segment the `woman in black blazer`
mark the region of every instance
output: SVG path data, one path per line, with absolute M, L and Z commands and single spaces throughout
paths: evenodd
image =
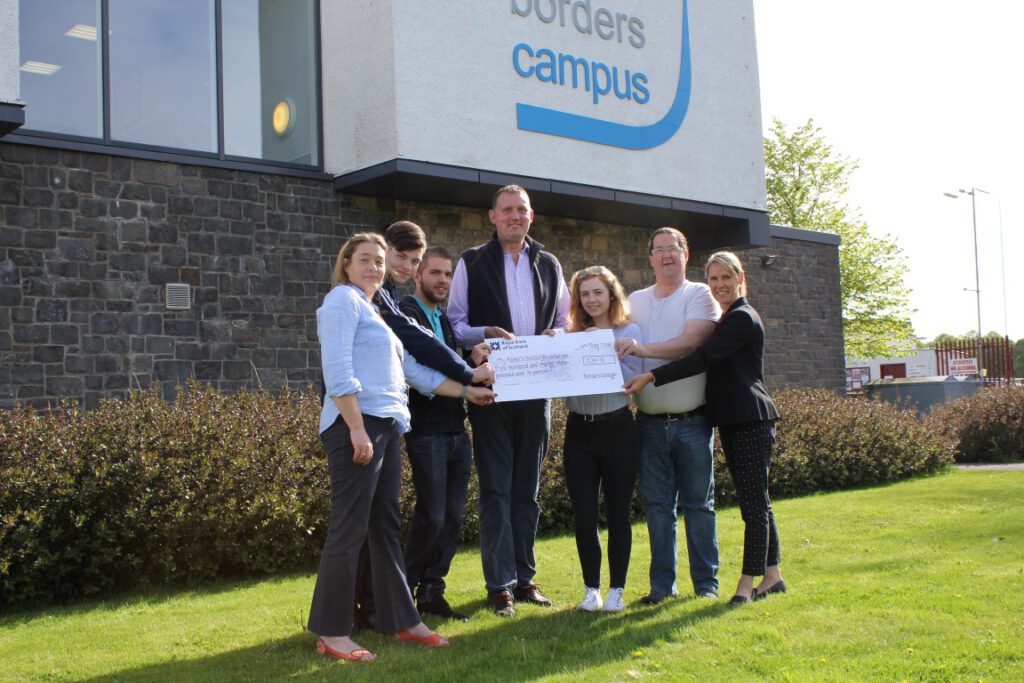
M 708 285 L 725 312 L 711 335 L 704 344 L 686 356 L 638 376 L 624 385 L 628 394 L 639 392 L 651 381 L 658 385 L 707 372 L 706 409 L 709 423 L 718 427 L 726 462 L 735 485 L 745 526 L 743 568 L 736 592 L 729 604 L 735 606 L 787 590 L 779 568 L 780 555 L 778 536 L 768 491 L 768 475 L 772 450 L 775 442 L 775 423 L 779 415 L 763 384 L 764 327 L 759 316 L 746 300 L 745 276 L 739 259 L 732 252 L 720 251 L 710 257 L 705 268 Z M 756 576 L 764 577 L 756 589 L 752 586 Z

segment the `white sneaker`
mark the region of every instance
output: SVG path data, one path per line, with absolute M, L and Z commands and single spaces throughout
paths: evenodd
M 600 610 L 602 607 L 603 602 L 598 588 L 585 587 L 585 593 L 582 601 L 577 607 L 578 610 L 592 612 Z
M 623 595 L 624 588 L 611 588 L 608 592 L 603 608 L 604 611 L 615 612 L 623 611 L 624 608 Z

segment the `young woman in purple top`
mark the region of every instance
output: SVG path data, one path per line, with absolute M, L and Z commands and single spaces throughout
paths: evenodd
M 566 399 L 568 414 L 563 452 L 566 483 L 574 509 L 576 541 L 584 580 L 584 596 L 577 609 L 587 611 L 620 611 L 624 608 L 623 595 L 631 551 L 630 507 L 639 464 L 638 436 L 628 397 L 622 391 L 606 394 L 570 397 Z M 579 271 L 573 276 L 570 287 L 569 332 L 579 332 L 597 329 L 612 329 L 616 338 L 640 338 L 640 328 L 629 321 L 629 306 L 621 285 L 615 275 L 604 266 L 593 266 Z M 603 488 L 608 528 L 609 588 L 606 599 L 601 597 L 600 582 L 602 553 L 599 532 L 599 495 Z M 634 356 L 628 356 L 620 362 L 624 380 L 629 381 L 641 370 L 641 360 Z

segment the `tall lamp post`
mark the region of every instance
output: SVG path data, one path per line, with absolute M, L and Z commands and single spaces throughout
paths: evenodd
M 976 193 L 991 194 L 987 191 L 973 186 L 970 190 L 959 189 L 955 192 L 945 192 L 944 196 L 956 199 L 963 195 L 970 195 L 972 208 L 972 223 L 974 246 L 974 260 L 976 280 L 975 286 L 977 315 L 977 358 L 979 379 L 982 375 L 982 337 L 980 291 L 980 277 L 979 262 Z

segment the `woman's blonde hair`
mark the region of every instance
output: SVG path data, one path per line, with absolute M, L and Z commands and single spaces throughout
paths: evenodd
M 716 264 L 723 268 L 733 276 L 739 283 L 738 292 L 740 296 L 745 296 L 747 291 L 745 279 L 745 275 L 742 264 L 738 257 L 731 251 L 724 250 L 713 253 L 708 259 L 705 265 L 705 277 L 707 278 L 709 269 L 712 264 Z
M 573 275 L 570 286 L 570 309 L 568 315 L 568 332 L 575 332 L 583 331 L 595 324 L 592 318 L 583 308 L 579 291 L 583 282 L 594 277 L 599 278 L 609 290 L 609 305 L 608 318 L 613 328 L 621 327 L 629 321 L 630 311 L 629 305 L 622 286 L 616 276 L 606 267 L 598 265 L 579 270 Z
M 380 247 L 383 251 L 387 252 L 387 247 L 384 239 L 380 234 L 364 232 L 355 234 L 346 241 L 339 251 L 332 273 L 331 280 L 331 285 L 346 284 L 350 283 L 345 268 L 351 260 L 352 255 L 360 245 L 368 242 L 373 243 Z

